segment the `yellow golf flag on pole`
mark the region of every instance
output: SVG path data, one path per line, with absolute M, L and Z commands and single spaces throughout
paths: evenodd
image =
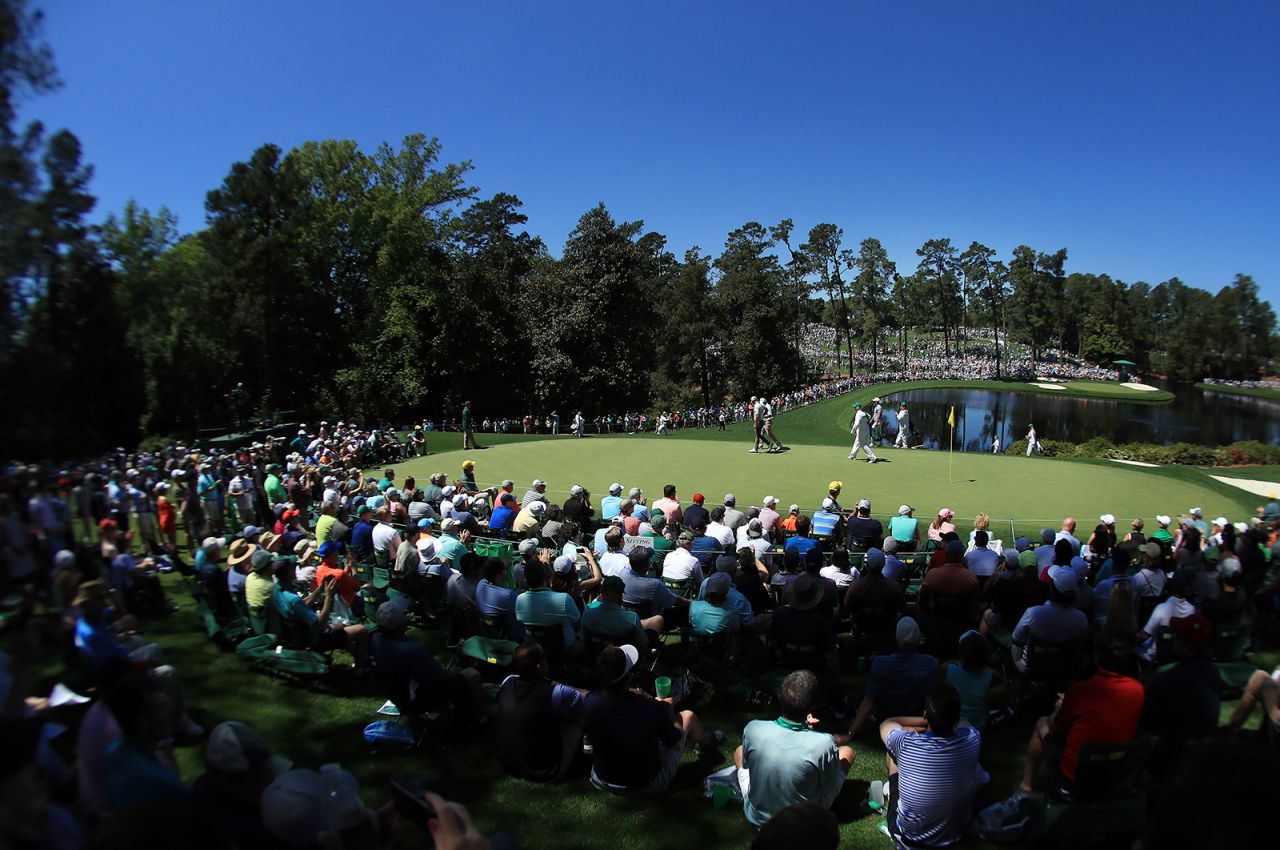
M 952 464 L 954 448 L 955 408 L 952 404 L 947 421 L 950 428 L 950 435 L 948 461 L 948 466 L 949 486 L 952 482 Z

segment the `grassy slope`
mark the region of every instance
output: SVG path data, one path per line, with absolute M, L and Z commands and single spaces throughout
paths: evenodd
M 1234 387 L 1202 383 L 1197 383 L 1194 387 L 1205 391 L 1235 395 L 1255 397 L 1275 401 L 1280 401 L 1280 390 L 1269 389 L 1265 388 Z

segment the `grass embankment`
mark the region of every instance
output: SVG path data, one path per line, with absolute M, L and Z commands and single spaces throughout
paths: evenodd
M 1273 401 L 1280 401 L 1280 389 L 1241 387 L 1236 387 L 1204 383 L 1195 383 L 1195 388 L 1210 392 L 1253 397 Z

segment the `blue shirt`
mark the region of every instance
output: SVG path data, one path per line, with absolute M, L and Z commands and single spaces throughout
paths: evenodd
M 967 725 L 958 727 L 950 737 L 935 736 L 931 733 L 895 729 L 886 737 L 886 747 L 898 765 L 897 827 L 903 838 L 912 845 L 938 847 L 953 843 L 962 838 L 970 821 L 972 800 L 980 781 L 979 755 L 981 740 L 977 729 Z
M 622 498 L 619 496 L 608 495 L 601 499 L 601 520 L 608 520 L 620 513 Z
M 351 545 L 356 554 L 357 558 L 367 560 L 373 558 L 374 550 L 372 537 L 374 524 L 362 519 L 356 522 L 351 533 Z
M 82 618 L 76 622 L 74 642 L 77 648 L 96 666 L 111 658 L 127 658 L 128 654 L 123 645 L 119 643 L 109 631 L 103 627 L 92 624 Z
M 624 602 L 638 604 L 646 602 L 650 603 L 653 615 L 662 613 L 676 603 L 677 596 L 659 579 L 649 575 L 642 576 L 636 575 L 629 567 L 620 574 L 624 584 Z
M 840 518 L 839 514 L 832 512 L 823 510 L 815 512 L 812 518 L 812 533 L 817 536 L 823 536 L 828 537 L 833 535 Z
M 793 536 L 787 540 L 784 549 L 797 551 L 802 557 L 810 550 L 818 545 L 818 541 L 814 539 L 806 537 Z
M 925 699 L 933 690 L 937 676 L 938 662 L 934 657 L 916 652 L 898 650 L 891 654 L 874 657 L 870 668 L 864 696 L 876 704 L 876 716 L 881 719 L 897 716 L 918 716 L 923 714 Z
M 715 558 L 724 553 L 724 546 L 717 540 L 707 535 L 696 535 L 692 541 L 690 552 L 697 557 L 705 573 L 713 565 Z
M 516 512 L 510 508 L 505 506 L 499 506 L 492 511 L 489 521 L 489 527 L 494 530 L 503 530 L 510 529 L 514 522 Z

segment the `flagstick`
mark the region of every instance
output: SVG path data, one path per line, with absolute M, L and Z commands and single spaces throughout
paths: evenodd
M 952 483 L 952 464 L 954 449 L 954 418 L 953 416 L 951 427 L 951 438 L 949 446 L 949 466 L 948 470 L 949 476 L 949 487 Z

